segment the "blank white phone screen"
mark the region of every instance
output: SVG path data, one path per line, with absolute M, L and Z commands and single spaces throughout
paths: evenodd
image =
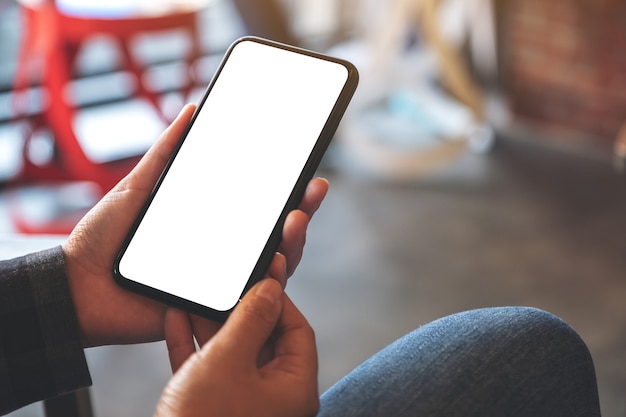
M 226 311 L 235 306 L 311 152 L 348 78 L 348 70 L 340 64 L 251 41 L 245 39 L 234 47 L 175 159 L 120 261 L 119 271 L 125 278 L 219 311 Z

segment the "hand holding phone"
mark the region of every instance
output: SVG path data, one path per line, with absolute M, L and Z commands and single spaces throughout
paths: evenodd
M 114 266 L 114 276 L 120 285 L 166 303 L 209 318 L 223 320 L 236 305 L 246 290 L 263 277 L 280 241 L 285 216 L 298 206 L 307 183 L 313 175 L 355 90 L 358 78 L 356 69 L 348 62 L 258 38 L 243 38 L 231 46 L 171 159 L 120 251 Z

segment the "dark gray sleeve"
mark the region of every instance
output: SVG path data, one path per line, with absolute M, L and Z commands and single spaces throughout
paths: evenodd
M 7 261 L 0 261 L 0 414 L 4 414 L 27 404 L 91 385 L 91 381 L 81 341 L 76 315 L 67 280 L 61 246 Z

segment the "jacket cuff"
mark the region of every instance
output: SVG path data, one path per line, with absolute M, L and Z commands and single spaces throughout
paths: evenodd
M 3 289 L 0 293 L 0 336 L 2 352 L 0 356 L 0 391 L 10 394 L 14 401 L 11 408 L 17 408 L 33 402 L 76 390 L 92 384 L 81 340 L 76 314 L 67 279 L 61 246 L 4 262 L 0 271 Z

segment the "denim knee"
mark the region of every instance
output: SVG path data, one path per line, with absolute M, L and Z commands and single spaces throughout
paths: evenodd
M 589 352 L 584 342 L 572 328 L 554 315 L 538 309 L 522 307 L 504 307 L 474 310 L 448 316 L 423 326 L 395 342 L 361 365 L 322 396 L 322 415 L 400 416 L 405 415 L 453 416 L 492 415 L 522 416 L 599 415 L 595 373 Z

